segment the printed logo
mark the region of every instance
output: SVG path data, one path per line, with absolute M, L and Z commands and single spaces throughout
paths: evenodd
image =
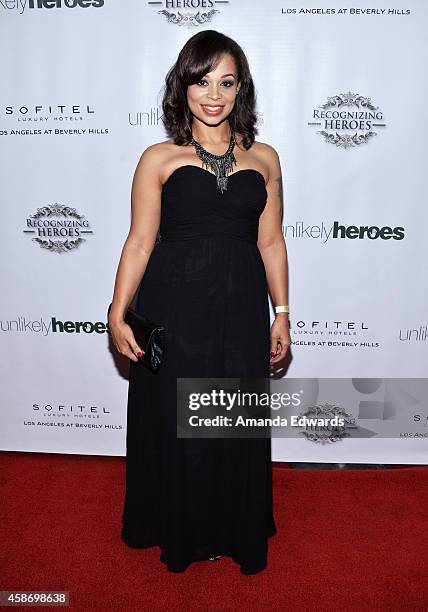
M 90 334 L 94 333 L 103 334 L 107 332 L 107 324 L 101 321 L 96 322 L 94 323 L 90 321 L 65 321 L 57 320 L 54 316 L 51 319 L 51 329 L 52 333 L 81 333 Z
M 91 7 L 96 8 L 100 8 L 104 6 L 104 0 L 0 0 L 0 9 L 3 9 L 11 11 L 16 11 L 20 14 L 23 14 L 26 9 L 49 9 L 74 8 L 78 7 L 83 8 L 87 8 Z
M 399 329 L 399 340 L 403 342 L 413 343 L 422 342 L 428 342 L 428 324 L 419 324 L 412 328 Z
M 373 105 L 371 99 L 348 91 L 347 93 L 343 93 L 327 98 L 327 102 L 314 109 L 312 120 L 307 125 L 323 128 L 316 132 L 324 137 L 324 141 L 344 149 L 354 148 L 362 144 L 367 144 L 372 137 L 378 135 L 374 128 L 381 128 L 386 126 L 383 120 L 383 114 L 379 107 Z
M 290 320 L 290 329 L 292 332 L 292 346 L 298 346 L 305 347 L 306 350 L 316 347 L 322 347 L 332 351 L 338 348 L 350 350 L 359 350 L 363 348 L 368 350 L 380 348 L 380 343 L 375 336 L 375 331 L 369 328 L 368 324 L 364 321 L 342 320 L 339 317 L 335 320 L 296 319 L 296 321 Z
M 131 126 L 157 126 L 160 124 L 163 114 L 159 107 L 150 107 L 149 109 L 131 113 L 130 111 L 128 114 L 128 124 Z
M 167 22 L 178 26 L 195 27 L 206 24 L 212 21 L 215 14 L 220 13 L 220 11 L 214 8 L 217 4 L 222 5 L 229 4 L 228 0 L 192 0 L 191 3 L 186 0 L 166 0 L 165 3 L 158 1 L 148 3 L 151 5 L 160 5 L 164 4 L 164 8 L 156 12 L 163 15 Z M 196 12 L 190 11 L 182 12 L 182 8 L 189 8 L 196 9 Z
M 0 330 L 3 332 L 16 333 L 34 333 L 46 336 L 51 333 L 80 334 L 104 334 L 108 332 L 108 323 L 101 321 L 91 322 L 93 321 L 82 321 L 60 320 L 53 316 L 46 322 L 42 316 L 40 319 L 29 319 L 25 316 L 19 316 L 14 319 L 0 319 Z
M 309 441 L 322 444 L 338 442 L 346 437 L 350 436 L 349 429 L 356 429 L 356 422 L 355 417 L 344 409 L 333 404 L 327 403 L 310 407 L 300 415 L 306 417 L 299 432 Z M 340 418 L 343 424 L 333 425 L 328 424 L 329 420 L 331 423 L 335 417 Z M 326 420 L 327 424 L 322 423 Z M 318 419 L 321 421 L 317 424 Z
M 93 234 L 89 222 L 84 215 L 79 214 L 76 209 L 58 203 L 54 203 L 37 209 L 36 213 L 27 218 L 26 223 L 27 229 L 23 230 L 24 234 L 36 235 L 31 239 L 42 248 L 54 253 L 62 253 L 71 251 L 79 247 L 81 243 L 86 241 L 83 235 Z
M 73 104 L 54 104 L 36 105 L 20 104 L 22 105 L 0 107 L 0 119 L 16 119 L 17 122 L 40 123 L 45 123 L 51 120 L 62 123 L 80 122 L 88 118 L 92 118 L 96 111 L 88 104 L 87 105 Z
M 0 136 L 31 136 L 35 135 L 50 136 L 95 136 L 109 134 L 109 128 L 105 126 L 94 125 L 98 118 L 94 109 L 88 104 L 84 105 L 76 104 L 24 104 L 0 106 Z
M 342 224 L 338 221 L 334 221 L 332 225 L 328 226 L 323 222 L 320 224 L 306 224 L 302 221 L 297 221 L 293 224 L 283 226 L 283 233 L 286 238 L 303 239 L 301 238 L 318 239 L 325 243 L 331 239 L 356 239 L 361 240 L 365 239 L 374 240 L 378 239 L 386 241 L 392 240 L 399 241 L 405 239 L 405 229 L 401 226 L 391 227 L 393 226 L 361 225 L 359 226 Z

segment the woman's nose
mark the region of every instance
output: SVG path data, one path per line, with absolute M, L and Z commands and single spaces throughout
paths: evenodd
M 218 90 L 217 86 L 213 85 L 212 85 L 210 89 L 208 94 L 210 98 L 215 99 L 219 99 L 221 96 L 218 91 Z

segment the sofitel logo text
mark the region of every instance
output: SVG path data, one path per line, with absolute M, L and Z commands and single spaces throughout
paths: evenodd
M 40 105 L 30 105 L 22 104 L 14 106 L 9 105 L 0 107 L 0 118 L 10 120 L 14 119 L 19 122 L 41 122 L 56 121 L 57 123 L 74 122 L 80 122 L 89 119 L 93 119 L 95 115 L 95 111 L 89 104 L 85 105 L 74 104 Z

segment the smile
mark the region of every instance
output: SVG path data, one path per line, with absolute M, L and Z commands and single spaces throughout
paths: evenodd
M 222 112 L 223 106 L 221 105 L 201 105 L 205 113 L 212 115 L 216 115 Z

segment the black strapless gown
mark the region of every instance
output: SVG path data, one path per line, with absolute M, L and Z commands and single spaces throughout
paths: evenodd
M 130 362 L 127 416 L 126 457 L 126 489 L 123 512 L 122 540 L 132 548 L 160 547 L 160 558 L 170 571 L 183 572 L 193 561 L 206 559 L 213 554 L 229 556 L 239 564 L 242 573 L 257 573 L 267 566 L 268 538 L 276 533 L 272 500 L 271 440 L 262 438 L 200 439 L 177 438 L 177 377 L 269 377 L 270 325 L 268 291 L 264 264 L 257 246 L 259 217 L 266 204 L 267 195 L 263 174 L 253 169 L 238 170 L 228 176 L 228 189 L 223 194 L 217 190 L 215 174 L 198 166 L 186 165 L 174 170 L 162 189 L 160 236 L 153 249 L 137 294 L 136 310 L 166 327 L 164 362 L 156 375 L 140 364 Z

